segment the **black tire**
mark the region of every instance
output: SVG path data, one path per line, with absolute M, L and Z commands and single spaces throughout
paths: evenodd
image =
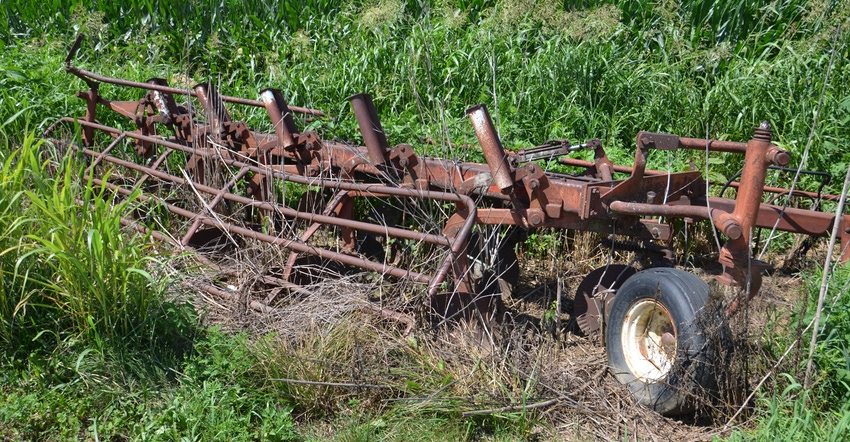
M 709 298 L 709 286 L 693 274 L 673 268 L 655 268 L 638 272 L 622 285 L 612 303 L 606 326 L 606 347 L 610 370 L 618 381 L 627 386 L 639 403 L 652 409 L 663 415 L 676 415 L 694 411 L 696 399 L 716 389 L 713 366 L 714 352 L 704 329 L 708 319 L 716 316 L 705 311 Z

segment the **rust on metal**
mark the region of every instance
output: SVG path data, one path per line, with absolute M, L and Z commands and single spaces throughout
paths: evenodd
M 486 161 L 493 179 L 496 185 L 504 195 L 512 192 L 514 184 L 508 159 L 485 105 L 478 105 L 470 108 L 466 111 L 471 121 Z
M 755 229 L 767 227 L 805 235 L 827 236 L 836 222 L 841 224 L 842 259 L 850 260 L 850 217 L 764 203 L 765 198 L 775 203 L 776 195 L 835 201 L 837 196 L 764 185 L 769 167 L 789 165 L 791 155 L 772 143 L 772 132 L 767 124 L 761 125 L 747 143 L 681 137 L 670 134 L 639 132 L 632 166 L 613 164 L 598 138 L 574 146 L 567 140 L 548 140 L 514 153 L 505 150 L 484 104 L 466 110 L 486 161 L 482 164 L 419 155 L 413 145 L 402 143 L 391 149 L 370 95 L 358 94 L 349 98 L 365 145 L 327 140 L 314 131 L 299 131 L 295 118 L 322 118 L 325 112 L 289 104 L 281 90 L 270 88 L 260 91 L 258 100 L 221 95 L 212 83 L 201 83 L 190 90 L 171 87 L 161 77 L 139 82 L 105 77 L 71 65 L 82 41 L 78 37 L 65 61 L 65 71 L 82 79 L 88 88 L 76 95 L 86 102 L 84 117 L 65 117 L 59 121 L 82 127 L 82 145 L 76 149 L 90 161 L 84 175 L 124 196 L 141 192 L 140 200 L 154 203 L 186 221 L 180 232 L 150 232 L 154 237 L 186 248 L 210 232 L 219 232 L 288 249 L 289 256 L 278 275 L 262 275 L 281 290 L 300 290 L 292 281 L 299 256 L 309 256 L 424 285 L 431 306 L 456 303 L 450 293 L 464 293 L 462 305 L 476 305 L 481 285 L 471 275 L 468 241 L 475 225 L 516 226 L 523 229 L 543 227 L 604 233 L 648 241 L 669 241 L 675 233 L 675 220 L 709 220 L 727 238 L 718 258 L 724 269 L 720 282 L 741 287 L 745 295 L 729 304 L 726 313 L 733 314 L 741 300 L 755 295 L 760 287 L 762 270 L 770 266 L 750 256 Z M 679 149 L 745 155 L 740 179 L 725 184 L 738 190 L 734 199 L 706 195 L 706 178 L 699 171 L 671 172 L 646 169 L 650 151 Z M 431 201 L 441 204 L 441 230 L 421 231 L 407 225 L 357 218 L 356 201 L 394 199 L 410 205 Z M 434 265 L 409 268 L 359 253 L 358 240 L 364 234 L 423 244 L 440 251 L 440 259 Z M 591 273 L 577 295 L 576 302 L 586 314 L 579 323 L 593 333 L 601 327 L 606 297 L 599 297 L 598 286 L 612 288 L 611 275 Z M 290 207 L 279 193 L 290 182 L 327 197 L 329 204 L 314 208 Z M 274 132 L 253 131 L 244 121 L 233 121 L 226 105 L 264 107 Z M 98 123 L 97 113 L 99 105 L 126 118 L 133 129 L 124 130 Z M 128 185 L 100 177 L 96 169 L 108 163 L 138 177 Z M 138 94 L 131 100 L 111 100 L 100 95 L 101 82 L 132 89 Z M 192 197 L 183 202 L 159 196 L 154 189 L 188 188 Z M 555 160 L 578 169 L 574 174 L 547 172 L 538 160 Z M 336 231 L 335 245 L 317 245 L 315 233 L 328 225 Z M 578 150 L 593 150 L 593 162 L 569 157 Z M 286 223 L 300 221 L 303 230 L 283 232 Z M 131 144 L 138 156 L 123 156 L 122 142 Z M 186 171 L 180 175 L 167 165 L 177 163 Z M 278 295 L 270 295 L 265 305 L 270 307 Z M 110 140 L 105 148 L 98 141 L 99 136 Z
M 367 150 L 369 158 L 372 164 L 377 166 L 385 163 L 389 149 L 388 142 L 379 119 L 377 112 L 370 95 L 366 94 L 357 94 L 349 97 L 349 99 Z

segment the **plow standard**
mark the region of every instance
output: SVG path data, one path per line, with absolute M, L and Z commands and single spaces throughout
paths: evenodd
M 714 355 L 705 322 L 718 326 L 746 300 L 758 294 L 766 264 L 751 257 L 754 229 L 767 228 L 813 236 L 828 236 L 838 222 L 843 260 L 849 258 L 850 216 L 762 203 L 770 195 L 836 201 L 837 196 L 764 186 L 770 167 L 786 167 L 792 157 L 773 143 L 770 125 L 762 124 L 747 143 L 688 138 L 667 134 L 639 132 L 633 166 L 613 165 L 598 138 L 574 145 L 566 140 L 552 140 L 514 153 L 504 150 L 485 105 L 474 106 L 466 110 L 486 162 L 476 163 L 420 155 L 408 144 L 389 145 L 370 96 L 362 94 L 349 97 L 365 145 L 324 140 L 315 132 L 299 128 L 293 115 L 322 118 L 322 111 L 292 106 L 277 89 L 264 89 L 257 101 L 221 95 L 213 84 L 205 83 L 186 89 L 171 87 L 160 77 L 138 82 L 105 77 L 71 65 L 83 38 L 79 37 L 66 58 L 66 71 L 82 79 L 89 88 L 76 94 L 87 103 L 85 116 L 59 120 L 81 126 L 82 144 L 73 148 L 86 159 L 85 178 L 122 196 L 133 196 L 177 220 L 164 228 L 145 227 L 135 220 L 127 223 L 183 247 L 253 240 L 286 249 L 289 256 L 262 280 L 277 287 L 264 301 L 252 301 L 258 309 L 273 307 L 281 291 L 300 289 L 322 275 L 313 271 L 317 267 L 357 268 L 391 279 L 408 282 L 425 293 L 427 317 L 444 319 L 471 309 L 489 315 L 499 311 L 501 295 L 512 292 L 520 276 L 514 247 L 524 229 L 543 228 L 596 232 L 629 239 L 631 247 L 648 255 L 652 264 L 639 272 L 629 265 L 613 264 L 590 272 L 576 290 L 575 315 L 583 332 L 604 337 L 611 372 L 643 404 L 667 415 L 690 411 L 694 389 L 716 389 L 713 374 Z M 693 274 L 674 268 L 675 254 L 669 245 L 680 220 L 710 222 L 725 240 L 718 259 L 724 270 L 716 279 L 725 284 L 740 287 L 740 295 L 706 317 L 710 286 Z M 671 173 L 646 169 L 650 151 L 687 149 L 745 155 L 740 179 L 726 184 L 737 189 L 735 199 L 707 195 L 707 182 L 700 171 Z M 267 133 L 251 130 L 245 122 L 233 120 L 227 106 L 234 105 L 264 109 L 274 130 Z M 134 101 L 114 101 L 99 94 L 101 83 L 138 91 Z M 134 129 L 122 129 L 99 123 L 98 108 L 102 106 L 128 119 Z M 548 172 L 538 160 L 556 160 L 579 171 L 571 174 Z M 374 311 L 413 325 L 411 316 L 376 306 Z M 579 149 L 592 151 L 593 162 L 570 157 Z M 416 261 L 416 251 L 428 249 L 437 260 Z M 410 216 L 413 210 L 426 211 L 428 223 Z M 223 289 L 209 284 L 207 291 L 224 294 Z M 293 202 L 286 190 L 302 195 Z M 363 206 L 378 208 L 366 216 Z

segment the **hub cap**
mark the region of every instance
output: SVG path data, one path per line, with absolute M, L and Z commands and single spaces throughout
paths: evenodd
M 670 371 L 675 361 L 677 345 L 676 331 L 670 314 L 664 306 L 652 299 L 643 299 L 634 304 L 626 314 L 621 338 L 625 359 L 632 373 L 641 381 L 649 383 L 656 382 L 664 378 Z

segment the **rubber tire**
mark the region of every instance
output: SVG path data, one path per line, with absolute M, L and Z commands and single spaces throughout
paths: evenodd
M 639 272 L 627 280 L 620 288 L 612 303 L 607 322 L 606 345 L 610 372 L 621 383 L 626 385 L 639 403 L 665 416 L 684 414 L 694 410 L 694 395 L 703 392 L 716 390 L 716 384 L 713 371 L 713 353 L 701 325 L 705 323 L 700 316 L 709 300 L 709 286 L 693 274 L 673 268 L 653 268 Z M 648 299 L 661 304 L 667 311 L 676 331 L 676 347 L 675 360 L 671 368 L 657 380 L 649 381 L 639 378 L 631 371 L 624 354 L 623 331 L 628 311 L 639 302 Z

